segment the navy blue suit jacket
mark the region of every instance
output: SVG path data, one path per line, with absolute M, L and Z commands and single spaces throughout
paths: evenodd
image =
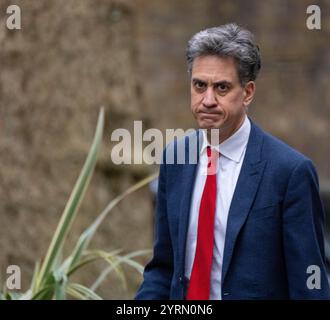
M 324 224 L 324 213 L 319 194 L 317 173 L 310 159 L 301 154 L 279 140 L 264 132 L 251 121 L 251 130 L 246 152 L 229 211 L 224 251 L 222 278 L 222 299 L 330 299 L 330 291 L 325 269 L 323 228 Z M 152 260 L 145 266 L 144 279 L 135 299 L 184 299 L 188 283 L 184 275 L 185 252 L 191 199 L 197 164 L 168 164 L 164 156 L 160 169 L 156 214 L 154 252 Z M 192 149 L 189 139 L 200 145 L 201 132 L 197 132 L 169 145 L 165 153 L 183 143 L 187 157 Z M 308 288 L 308 279 L 312 276 L 319 276 L 320 288 Z M 308 273 L 308 266 L 317 266 L 312 273 Z

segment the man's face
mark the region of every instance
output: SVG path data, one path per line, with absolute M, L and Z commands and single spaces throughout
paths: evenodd
M 230 57 L 221 58 L 213 55 L 196 57 L 193 61 L 191 83 L 191 110 L 198 123 L 199 127 L 204 129 L 218 128 L 223 141 L 235 132 L 243 122 L 247 107 L 252 100 L 255 89 L 255 83 L 250 81 L 243 88 L 240 83 L 234 60 Z

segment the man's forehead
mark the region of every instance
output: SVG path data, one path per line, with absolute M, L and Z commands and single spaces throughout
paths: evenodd
M 236 65 L 234 59 L 230 57 L 221 57 L 211 55 L 207 56 L 201 56 L 194 59 L 192 67 L 192 79 L 195 78 L 200 80 L 207 81 L 212 80 L 212 82 L 225 81 L 232 82 L 238 79 L 238 75 Z

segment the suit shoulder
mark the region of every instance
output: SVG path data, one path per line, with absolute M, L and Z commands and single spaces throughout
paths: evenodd
M 278 138 L 264 131 L 264 151 L 267 156 L 277 162 L 290 167 L 295 167 L 300 164 L 310 162 L 308 163 L 312 163 L 311 159 L 286 143 Z

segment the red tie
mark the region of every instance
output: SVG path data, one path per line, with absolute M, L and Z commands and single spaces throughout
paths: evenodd
M 214 240 L 214 226 L 216 203 L 216 166 L 219 153 L 213 150 L 209 147 L 207 147 L 208 164 L 207 169 L 207 176 L 201 200 L 198 222 L 197 243 L 195 256 L 187 293 L 186 300 L 208 300 L 210 296 L 211 275 Z

